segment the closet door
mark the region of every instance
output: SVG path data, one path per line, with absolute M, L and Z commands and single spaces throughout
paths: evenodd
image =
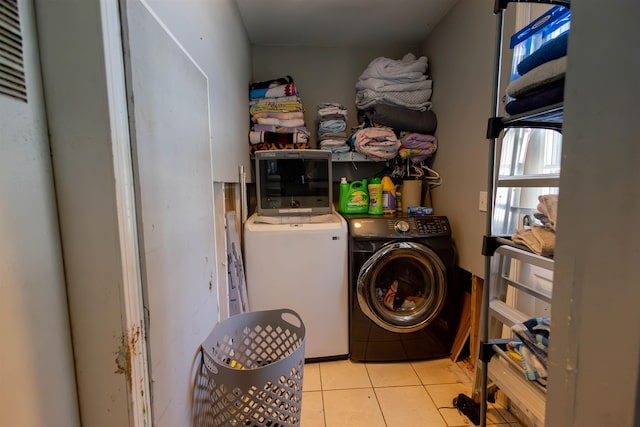
M 153 426 L 191 426 L 191 408 L 196 369 L 200 346 L 218 320 L 217 291 L 214 278 L 216 274 L 214 242 L 214 222 L 207 77 L 153 13 L 140 0 L 126 1 L 125 38 L 129 105 L 142 275 L 145 302 L 152 390 Z

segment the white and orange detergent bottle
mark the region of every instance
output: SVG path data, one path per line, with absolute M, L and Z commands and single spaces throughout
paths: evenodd
M 382 201 L 383 213 L 396 213 L 396 189 L 395 185 L 389 176 L 385 175 L 381 180 L 383 193 L 382 194 Z

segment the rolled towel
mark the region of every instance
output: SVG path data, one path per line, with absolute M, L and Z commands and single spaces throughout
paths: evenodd
M 437 127 L 437 119 L 436 115 L 432 110 L 424 111 L 420 111 L 384 104 L 374 104 L 370 109 L 363 112 L 369 119 L 378 124 L 400 130 L 425 134 L 433 134 Z

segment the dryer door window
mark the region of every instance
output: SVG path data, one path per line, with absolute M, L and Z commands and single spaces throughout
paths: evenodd
M 443 307 L 446 297 L 446 274 L 444 265 L 436 253 L 426 246 L 418 243 L 408 242 L 397 242 L 383 246 L 366 261 L 359 272 L 357 288 L 357 296 L 360 307 L 367 317 L 383 328 L 392 332 L 409 333 L 422 329 L 433 321 Z

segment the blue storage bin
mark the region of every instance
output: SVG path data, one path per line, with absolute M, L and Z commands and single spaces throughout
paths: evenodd
M 543 44 L 569 31 L 571 13 L 570 9 L 563 6 L 555 6 L 547 11 L 524 28 L 513 35 L 510 41 L 510 46 L 513 50 L 513 58 L 511 76 L 511 81 L 517 79 L 520 75 L 517 70 L 517 65 L 525 58 L 534 52 Z

